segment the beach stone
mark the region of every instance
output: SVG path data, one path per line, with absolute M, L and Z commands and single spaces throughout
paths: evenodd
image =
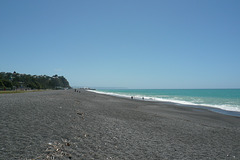
M 126 98 L 122 98 L 98 94 L 86 91 L 81 91 L 81 95 L 71 90 L 63 91 L 50 91 L 4 95 L 0 94 L 0 159 L 4 160 L 11 159 L 66 159 L 103 159 L 142 159 L 153 160 L 163 159 L 168 160 L 177 159 L 181 160 L 202 159 L 240 159 L 240 118 L 238 117 L 224 115 L 202 109 L 195 110 L 190 107 L 180 106 L 163 102 L 154 102 L 138 100 L 131 100 L 130 97 Z M 81 120 L 84 114 L 86 120 Z
M 67 143 L 64 145 L 69 146 L 70 146 L 70 143 Z

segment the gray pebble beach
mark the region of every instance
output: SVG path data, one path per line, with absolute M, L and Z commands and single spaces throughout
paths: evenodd
M 58 91 L 53 91 L 49 91 L 9 94 L 0 94 L 0 160 L 4 160 L 21 159 L 25 160 L 34 159 L 72 159 L 76 160 L 101 159 L 107 160 L 112 159 L 160 160 L 171 160 L 175 159 L 182 160 L 186 159 L 190 160 L 199 159 L 209 160 L 218 159 L 240 159 L 240 118 L 216 113 L 203 109 L 192 108 L 165 103 L 144 101 L 103 95 L 86 91 L 74 92 L 74 90 Z

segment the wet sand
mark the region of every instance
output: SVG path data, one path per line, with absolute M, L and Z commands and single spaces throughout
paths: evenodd
M 98 94 L 86 91 L 76 92 L 72 89 L 67 91 L 48 91 L 27 93 L 9 94 L 0 94 L 0 159 L 72 159 L 156 159 L 212 159 L 240 159 L 240 117 L 229 116 L 220 114 L 203 109 L 192 108 L 157 102 L 151 102 L 128 99 Z

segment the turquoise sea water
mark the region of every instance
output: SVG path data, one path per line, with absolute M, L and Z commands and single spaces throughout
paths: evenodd
M 143 96 L 145 100 L 150 100 L 159 101 L 170 102 L 184 105 L 197 106 L 203 106 L 221 110 L 239 112 L 240 114 L 240 89 L 107 89 L 103 90 L 97 90 L 96 92 L 112 95 L 118 96 L 129 97 L 133 96 L 136 99 L 142 99 Z

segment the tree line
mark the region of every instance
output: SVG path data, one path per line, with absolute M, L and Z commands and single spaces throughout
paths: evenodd
M 0 72 L 0 90 L 25 89 L 58 89 L 71 88 L 67 79 L 63 76 L 53 75 L 55 76 L 39 75 L 21 74 L 14 71 L 13 73 L 7 72 Z

